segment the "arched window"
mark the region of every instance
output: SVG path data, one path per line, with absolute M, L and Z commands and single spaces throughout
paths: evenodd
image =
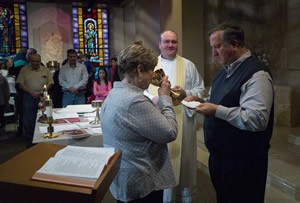
M 27 48 L 28 46 L 27 27 L 26 4 L 12 3 L 13 4 L 7 3 L 0 3 L 0 59 L 3 59 L 9 56 L 16 54 L 22 47 Z
M 108 10 L 105 8 L 98 8 L 101 6 L 97 6 L 97 8 L 89 8 L 75 7 L 78 5 L 73 4 L 72 12 L 73 18 L 73 39 L 74 49 L 83 53 L 89 53 L 91 56 L 90 62 L 99 63 L 99 66 L 109 66 L 109 49 L 108 42 L 109 44 L 108 27 Z

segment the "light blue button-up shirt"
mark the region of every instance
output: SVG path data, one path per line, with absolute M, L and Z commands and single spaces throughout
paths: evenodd
M 69 88 L 73 86 L 74 88 L 78 90 L 82 90 L 86 88 L 86 85 L 88 81 L 88 73 L 85 66 L 79 63 L 76 63 L 76 65 L 74 68 L 69 65 L 69 63 L 68 63 L 61 67 L 59 74 L 59 83 L 64 91 L 69 90 Z
M 222 119 L 226 121 L 232 125 L 242 130 L 255 131 L 260 131 L 265 130 L 268 124 L 272 105 L 274 96 L 274 88 L 273 81 L 269 73 L 262 70 L 257 72 L 246 82 L 241 86 L 240 106 L 228 108 L 219 104 L 216 112 L 215 117 Z M 239 67 L 241 63 L 251 56 L 251 52 L 249 51 L 242 56 L 234 62 L 227 67 L 224 67 L 227 73 L 227 78 L 229 78 Z M 209 101 L 209 97 L 204 100 Z

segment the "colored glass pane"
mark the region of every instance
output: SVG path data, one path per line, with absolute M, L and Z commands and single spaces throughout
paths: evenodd
M 23 31 L 22 29 L 21 34 L 22 37 L 27 37 L 27 31 Z
M 21 42 L 21 47 L 28 47 L 28 43 L 26 42 Z
M 73 8 L 72 11 L 72 13 L 77 15 L 77 8 Z

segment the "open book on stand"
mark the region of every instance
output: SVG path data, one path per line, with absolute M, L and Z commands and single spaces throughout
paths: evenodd
M 52 157 L 35 173 L 31 179 L 34 180 L 63 184 L 82 187 L 93 188 L 97 180 L 100 176 L 109 160 L 114 154 L 114 148 L 87 147 L 71 146 L 67 146 L 60 150 Z

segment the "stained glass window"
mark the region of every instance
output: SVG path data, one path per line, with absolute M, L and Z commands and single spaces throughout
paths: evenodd
M 72 12 L 73 18 L 73 39 L 74 49 L 83 53 L 89 53 L 91 56 L 90 62 L 95 62 L 99 64 L 99 66 L 109 66 L 109 49 L 108 42 L 109 44 L 108 26 L 108 10 L 105 8 L 98 8 L 101 6 L 97 6 L 97 8 L 87 8 L 77 7 L 73 4 Z
M 17 3 L 0 3 L 0 59 L 16 54 L 22 47 L 27 48 L 28 46 L 27 28 L 26 5 Z

